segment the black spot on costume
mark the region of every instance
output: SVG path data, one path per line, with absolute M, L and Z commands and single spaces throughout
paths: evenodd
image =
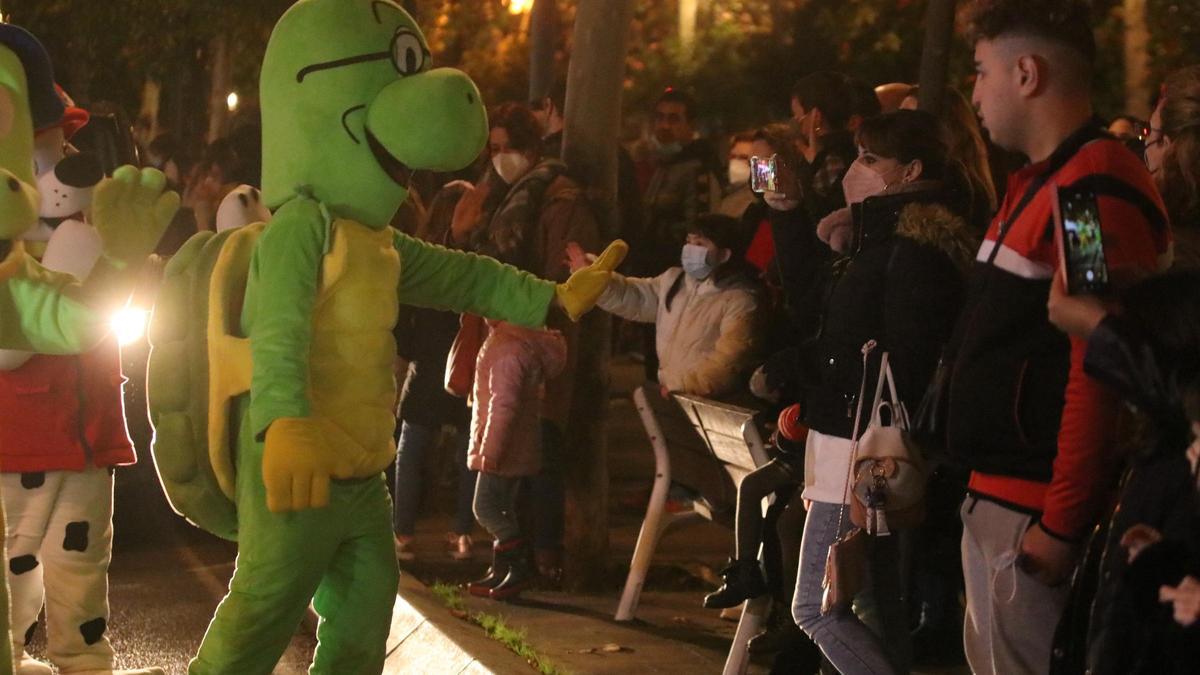
M 66 525 L 63 546 L 64 550 L 81 552 L 86 551 L 88 544 L 88 537 L 89 523 L 85 521 L 70 522 Z
M 28 554 L 12 558 L 9 563 L 10 571 L 15 575 L 20 575 L 28 572 L 36 568 L 39 563 L 36 557 L 32 554 Z
M 101 639 L 106 629 L 106 620 L 102 617 L 90 620 L 80 625 L 79 630 L 86 644 L 93 645 Z
M 21 474 L 21 484 L 23 488 L 32 490 L 43 486 L 45 482 L 45 472 L 28 472 Z

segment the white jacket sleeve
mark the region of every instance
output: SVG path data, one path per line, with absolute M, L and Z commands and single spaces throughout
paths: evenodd
M 664 282 L 668 277 L 673 279 L 673 274 L 679 274 L 676 267 L 654 278 L 640 278 L 626 277 L 616 273 L 612 273 L 610 282 L 598 300 L 598 305 L 604 310 L 631 321 L 646 323 L 655 323 L 657 315 L 660 295 L 664 288 Z

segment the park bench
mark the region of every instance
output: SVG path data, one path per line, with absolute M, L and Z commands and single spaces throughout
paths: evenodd
M 644 386 L 634 390 L 633 399 L 653 448 L 655 459 L 655 476 L 650 498 L 634 551 L 627 580 L 614 618 L 618 621 L 632 621 L 658 541 L 674 525 L 704 519 L 732 526 L 737 486 L 745 475 L 769 461 L 762 437 L 754 418 L 755 410 L 683 394 L 673 394 L 665 400 L 658 391 Z M 747 641 L 761 631 L 770 607 L 769 595 L 745 603 L 724 669 L 724 675 L 741 675 L 748 665 Z M 666 508 L 669 488 L 674 481 L 697 492 L 699 496 L 686 511 L 668 512 Z

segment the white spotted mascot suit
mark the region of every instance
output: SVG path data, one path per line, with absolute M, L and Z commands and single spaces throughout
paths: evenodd
M 51 666 L 30 656 L 25 649 L 34 632 L 44 602 L 46 611 L 48 658 L 63 675 L 111 675 L 115 654 L 105 634 L 109 615 L 107 573 L 112 553 L 113 467 L 135 461 L 124 420 L 118 345 L 110 339 L 89 353 L 76 356 L 52 356 L 0 350 L 0 413 L 7 429 L 0 432 L 0 493 L 7 516 L 7 572 L 12 608 L 14 669 L 17 675 L 51 675 Z M 98 163 L 84 155 L 66 157 L 65 125 L 39 132 L 34 153 L 44 219 L 32 236 L 46 238 L 43 265 L 85 279 L 100 256 L 101 241 L 95 229 L 83 221 L 81 212 L 89 208 L 92 188 L 103 178 Z M 145 675 L 163 675 L 159 668 L 114 672 Z M 69 107 L 67 116 L 83 112 Z

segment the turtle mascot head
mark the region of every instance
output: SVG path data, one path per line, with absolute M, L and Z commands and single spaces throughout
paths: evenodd
M 386 226 L 407 195 L 407 184 L 413 170 L 453 171 L 469 165 L 483 148 L 487 137 L 486 113 L 474 83 L 460 70 L 431 67 L 430 48 L 410 15 L 389 0 L 300 0 L 283 15 L 271 35 L 261 73 L 261 102 L 263 122 L 263 190 L 266 204 L 273 209 L 297 195 L 308 194 L 325 204 L 337 216 L 350 218 L 376 229 Z
M 41 126 L 57 121 L 63 112 L 63 105 L 51 88 L 47 96 L 41 87 L 34 91 L 32 100 L 30 87 L 33 82 L 53 82 L 49 57 L 38 40 L 24 29 L 8 24 L 0 24 L 0 239 L 16 239 L 38 221 L 39 200 L 33 173 L 33 153 L 35 117 L 45 121 Z

